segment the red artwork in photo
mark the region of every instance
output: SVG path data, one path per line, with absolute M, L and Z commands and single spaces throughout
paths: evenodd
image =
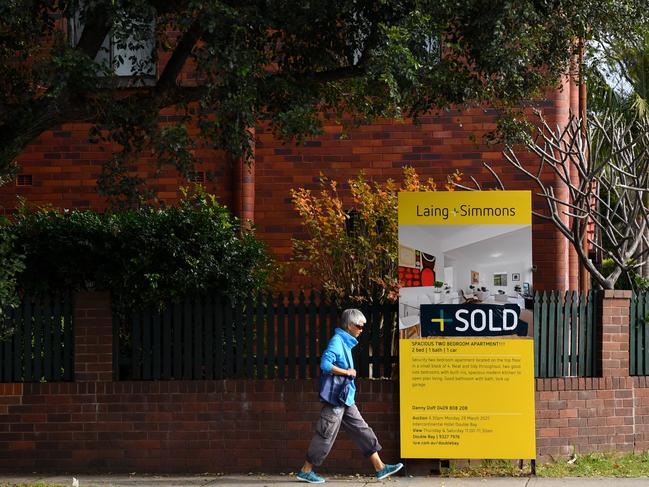
M 422 265 L 421 278 L 421 286 L 434 286 L 435 280 L 435 268 L 436 256 L 421 252 L 421 261 Z
M 418 268 L 410 267 L 399 266 L 398 268 L 400 287 L 417 287 L 421 286 L 421 272 Z

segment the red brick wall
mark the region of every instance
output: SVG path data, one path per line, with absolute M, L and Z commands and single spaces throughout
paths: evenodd
M 0 385 L 0 472 L 61 471 L 73 472 L 96 471 L 127 472 L 238 472 L 261 471 L 272 473 L 295 471 L 302 464 L 320 407 L 315 393 L 316 383 L 310 380 L 274 381 L 191 381 Z M 643 451 L 649 448 L 649 389 L 644 378 L 558 379 L 536 380 L 537 453 L 542 458 L 598 451 Z M 359 380 L 358 404 L 362 414 L 375 431 L 384 449 L 381 456 L 387 461 L 397 460 L 399 453 L 398 381 Z M 371 472 L 370 466 L 345 433 L 341 432 L 333 451 L 321 469 L 325 472 L 350 473 Z
M 607 378 L 568 378 L 537 380 L 536 406 L 537 414 L 537 450 L 540 455 L 565 456 L 574 452 L 581 453 L 597 451 L 642 451 L 647 449 L 635 441 L 642 439 L 637 434 L 648 422 L 649 417 L 635 408 L 644 402 L 645 406 L 649 404 L 649 390 L 643 381 L 628 377 L 609 377 Z M 646 438 L 642 435 L 643 441 L 647 446 Z
M 0 213 L 12 211 L 17 205 L 16 196 L 21 196 L 35 204 L 50 204 L 57 208 L 93 208 L 102 210 L 106 208 L 106 199 L 97 193 L 96 184 L 102 167 L 111 157 L 111 151 L 117 147 L 102 143 L 91 143 L 88 134 L 89 125 L 81 123 L 66 123 L 54 130 L 45 132 L 27 147 L 17 159 L 21 167 L 21 173 L 33 175 L 33 187 L 17 187 L 14 182 L 0 188 Z M 225 156 L 223 152 L 199 147 L 194 152 L 196 157 L 200 162 L 196 170 L 214 173 L 215 179 L 204 184 L 208 190 L 218 195 L 222 203 L 229 204 L 231 197 L 231 166 L 225 163 Z M 134 166 L 133 172 L 146 179 L 155 182 L 154 186 L 161 200 L 172 201 L 180 196 L 179 187 L 191 185 L 186 179 L 179 178 L 176 171 L 168 168 L 164 169 L 156 176 L 157 167 L 155 159 L 151 157 L 142 157 Z M 162 123 L 174 116 L 171 112 L 165 111 L 160 115 Z M 190 133 L 196 134 L 198 129 L 194 128 Z
M 295 472 L 302 464 L 320 408 L 313 380 L 294 381 L 195 381 L 96 383 L 29 384 L 23 386 L 1 385 L 3 395 L 0 407 L 0 471 L 9 472 L 56 471 L 79 472 L 85 471 L 138 472 Z M 363 416 L 376 432 L 384 448 L 383 457 L 391 461 L 398 459 L 398 383 L 391 381 L 360 380 L 358 400 Z M 342 431 L 334 449 L 321 471 L 326 472 L 371 472 L 371 466 Z

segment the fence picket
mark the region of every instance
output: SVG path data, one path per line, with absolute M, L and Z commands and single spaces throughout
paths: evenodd
M 331 304 L 328 299 L 325 292 L 321 291 L 319 298 L 319 326 L 318 349 L 318 362 L 320 361 L 328 342 L 328 327 L 327 323 Z
M 33 315 L 33 305 L 31 300 L 28 300 L 25 304 L 23 319 L 23 333 L 22 356 L 23 362 L 22 364 L 24 381 L 30 381 L 34 380 L 33 376 L 32 359 L 32 349 L 33 329 L 32 325 Z
M 266 329 L 264 325 L 264 296 L 260 293 L 257 297 L 256 304 L 257 318 L 255 321 L 255 332 L 257 341 L 256 360 L 255 379 L 262 379 L 266 378 L 264 370 L 264 339 L 266 336 Z
M 548 368 L 547 372 L 549 377 L 556 377 L 555 368 L 555 362 L 554 358 L 556 354 L 557 330 L 555 318 L 556 310 L 556 300 L 554 291 L 551 291 L 549 298 L 548 321 L 548 360 L 547 362 Z
M 173 356 L 172 355 L 172 327 L 173 307 L 169 306 L 163 310 L 162 321 L 162 369 L 161 373 L 163 379 L 169 379 L 173 378 L 172 371 Z
M 571 298 L 571 341 L 570 376 L 578 376 L 578 357 L 577 353 L 578 333 L 578 296 L 576 291 L 573 291 Z
M 647 317 L 649 310 L 649 293 L 645 293 L 643 298 L 641 312 L 643 326 L 642 327 L 642 338 L 643 360 L 642 375 L 649 375 L 649 334 L 647 328 Z
M 579 292 L 579 332 L 578 355 L 578 373 L 580 376 L 585 374 L 585 358 L 586 336 L 586 326 L 587 324 L 586 315 L 585 298 L 583 292 Z
M 339 320 L 337 305 L 336 307 L 333 302 L 330 307 L 329 322 L 329 326 L 328 339 L 334 335 L 335 329 L 338 325 L 338 318 Z
M 245 342 L 246 346 L 245 348 L 246 359 L 245 361 L 246 367 L 245 378 L 254 378 L 254 325 L 255 307 L 254 303 L 248 303 L 245 310 Z
M 63 355 L 64 371 L 64 380 L 72 380 L 74 373 L 74 350 L 72 310 L 71 298 L 69 293 L 66 293 L 64 300 L 63 310 L 64 322 L 64 351 Z
M 182 344 L 183 334 L 182 321 L 184 302 L 177 301 L 173 303 L 173 321 L 172 325 L 173 345 L 173 362 L 172 373 L 174 378 L 183 378 Z
M 547 358 L 548 333 L 547 312 L 548 305 L 547 300 L 547 296 L 544 291 L 541 298 L 541 311 L 540 324 L 541 328 L 540 343 L 540 363 L 539 370 L 542 377 L 548 377 Z
M 13 341 L 12 343 L 13 336 L 7 336 L 2 343 L 3 353 L 3 365 L 2 378 L 3 382 L 12 382 L 12 349 Z M 16 327 L 18 312 L 16 308 L 11 308 L 9 312 L 9 321 L 11 324 L 6 326 Z
M 275 376 L 275 336 L 276 332 L 275 315 L 275 311 L 276 309 L 274 304 L 272 295 L 268 293 L 265 298 L 267 317 L 267 364 L 265 377 L 272 380 Z
M 151 375 L 153 380 L 159 380 L 162 376 L 162 363 L 161 359 L 162 351 L 162 341 L 161 337 L 162 333 L 161 324 L 161 315 L 160 311 L 156 309 L 157 310 L 153 310 L 152 331 L 151 359 L 152 371 Z
M 225 358 L 224 369 L 224 377 L 233 377 L 235 369 L 234 361 L 234 353 L 235 347 L 234 340 L 233 317 L 233 308 L 229 299 L 224 299 L 222 303 L 223 307 L 224 321 L 223 321 Z
M 649 334 L 647 318 L 649 309 L 649 292 L 642 292 L 633 295 L 630 301 L 630 307 L 629 314 L 630 318 L 629 331 L 629 357 L 630 375 L 639 375 L 637 376 L 649 375 Z
M 629 367 L 630 375 L 636 375 L 637 373 L 638 350 L 637 349 L 637 336 L 638 324 L 636 319 L 636 315 L 638 300 L 638 295 L 634 293 L 631 298 L 630 303 L 630 308 L 629 313 L 630 317 L 629 336 Z
M 383 326 L 383 349 L 382 353 L 383 357 L 383 370 L 382 377 L 392 377 L 392 359 L 393 353 L 392 349 L 393 337 L 393 324 L 396 319 L 389 304 L 384 304 L 382 308 Z
M 381 309 L 375 305 L 370 311 L 372 323 L 371 334 L 370 338 L 371 348 L 369 356 L 370 364 L 370 372 L 369 376 L 377 376 L 380 368 L 380 348 L 381 314 Z
M 141 313 L 142 339 L 142 380 L 152 380 L 152 353 L 151 349 L 152 343 L 152 322 L 153 314 L 151 309 L 146 309 Z
M 298 325 L 298 345 L 299 355 L 298 359 L 299 371 L 299 378 L 303 379 L 306 378 L 306 356 L 307 352 L 306 339 L 306 332 L 305 328 L 306 326 L 305 313 L 306 309 L 304 292 L 300 291 L 298 299 L 297 311 Z
M 364 306 L 360 308 L 366 318 L 367 322 L 365 326 L 365 331 L 358 336 L 359 345 L 353 349 L 353 357 L 356 365 L 357 373 L 361 376 L 368 376 L 369 370 L 368 356 L 369 356 L 369 332 L 372 326 L 371 317 L 367 311 L 367 307 Z
M 533 317 L 534 349 L 534 371 L 535 377 L 542 377 L 541 373 L 540 360 L 541 354 L 540 350 L 542 337 L 541 330 L 541 323 L 540 316 L 541 307 L 540 296 L 537 291 L 534 295 Z
M 596 344 L 594 334 L 594 322 L 593 315 L 594 311 L 593 294 L 591 290 L 586 293 L 587 298 L 586 307 L 586 338 L 585 357 L 586 367 L 585 372 L 586 376 L 593 376 L 594 348 Z
M 638 296 L 638 302 L 636 306 L 636 320 L 638 324 L 637 336 L 637 341 L 636 345 L 637 349 L 637 355 L 638 361 L 636 367 L 636 371 L 638 375 L 644 374 L 645 353 L 644 350 L 644 334 L 647 328 L 643 326 L 645 321 L 642 312 L 647 295 L 643 293 Z
M 555 376 L 562 376 L 563 374 L 564 331 L 563 320 L 563 295 L 558 291 L 556 295 L 556 314 L 555 318 L 556 322 L 556 338 L 555 361 L 554 369 L 555 371 Z
M 12 343 L 12 348 L 13 364 L 12 371 L 13 373 L 12 382 L 20 382 L 23 380 L 22 365 L 23 321 L 24 308 L 24 304 L 21 304 L 17 310 L 15 318 L 15 328 L 11 339 Z
M 192 353 L 193 345 L 192 341 L 193 311 L 193 303 L 188 297 L 184 302 L 183 336 L 183 371 L 182 378 L 187 380 L 192 378 Z
M 570 348 L 571 326 L 571 319 L 570 321 L 571 314 L 570 310 L 571 304 L 571 295 L 569 291 L 564 292 L 563 317 L 563 352 L 562 356 L 563 366 L 562 376 L 570 376 Z
M 285 341 L 286 333 L 286 310 L 284 302 L 284 297 L 283 293 L 279 293 L 276 301 L 278 310 L 277 317 L 277 374 L 280 379 L 284 379 L 286 376 L 286 339 Z
M 132 367 L 132 380 L 142 380 L 142 343 L 141 336 L 142 338 L 141 323 L 141 312 L 134 312 L 131 318 L 132 326 Z
M 7 329 L 11 326 L 10 323 L 10 318 L 9 313 L 11 313 L 11 309 L 9 309 L 4 316 L 4 318 L 0 319 L 0 377 L 0 381 L 6 381 L 5 376 L 5 345 L 7 341 L 9 330 Z M 4 334 L 7 333 L 7 335 Z
M 205 369 L 204 378 L 209 380 L 214 378 L 214 350 L 215 346 L 214 339 L 214 297 L 212 296 L 205 300 L 204 319 L 204 353 L 205 363 L 204 361 Z
M 46 382 L 51 382 L 53 378 L 52 369 L 52 353 L 54 349 L 52 345 L 52 330 L 54 327 L 54 318 L 52 296 L 46 296 L 43 301 L 43 307 L 44 311 L 43 316 L 43 377 Z
M 214 354 L 214 379 L 223 379 L 224 355 L 225 347 L 229 347 L 229 342 L 224 336 L 225 327 L 224 322 L 224 300 L 220 297 L 215 299 L 214 306 L 214 343 L 215 347 Z
M 193 354 L 192 358 L 193 366 L 192 375 L 194 379 L 203 379 L 203 343 L 204 339 L 203 332 L 203 300 L 198 296 L 194 301 L 193 310 L 194 320 L 192 328 L 193 336 Z
M 235 374 L 237 378 L 241 378 L 245 377 L 244 360 L 245 352 L 244 331 L 246 323 L 244 316 L 244 311 L 242 308 L 242 302 L 237 302 L 234 306 L 234 324 L 233 322 L 235 341 L 235 346 L 236 370 Z
M 32 380 L 37 382 L 41 380 L 43 375 L 43 369 L 42 365 L 43 359 L 42 355 L 43 353 L 44 315 L 43 297 L 39 297 L 34 301 L 33 320 L 33 332 L 32 347 L 31 345 L 33 356 L 33 371 Z
M 296 377 L 297 354 L 296 345 L 295 308 L 294 295 L 290 291 L 288 298 L 287 324 L 288 344 L 287 358 L 288 362 L 288 377 L 292 378 Z
M 317 376 L 317 334 L 316 336 L 317 329 L 316 298 L 315 293 L 312 289 L 309 296 L 308 313 L 308 333 L 309 339 L 308 344 L 309 352 L 309 377 L 313 378 Z

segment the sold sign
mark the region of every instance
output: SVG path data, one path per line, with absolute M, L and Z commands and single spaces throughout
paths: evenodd
M 420 312 L 422 337 L 437 336 L 495 336 L 510 335 L 527 336 L 528 324 L 519 318 L 520 308 L 517 304 L 505 304 L 501 305 L 489 304 L 449 304 L 439 305 L 428 304 L 421 305 Z

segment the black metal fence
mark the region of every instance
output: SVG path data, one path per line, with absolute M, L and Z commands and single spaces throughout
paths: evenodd
M 7 382 L 71 381 L 74 377 L 73 370 L 74 357 L 73 350 L 72 307 L 69 295 L 57 295 L 52 297 L 25 298 L 19 307 L 8 310 L 7 315 L 2 321 L 2 338 L 0 342 L 0 381 Z
M 114 369 L 115 377 L 122 380 L 215 379 L 237 378 L 260 379 L 309 378 L 318 376 L 320 358 L 338 322 L 341 310 L 326 299 L 324 295 L 312 292 L 306 297 L 302 292 L 296 298 L 293 294 L 265 295 L 249 301 L 232 304 L 229 300 L 215 296 L 191 299 L 169 305 L 162 311 L 150 309 L 134 313 L 116 329 Z M 353 356 L 359 377 L 392 377 L 397 359 L 397 304 L 367 307 L 358 306 L 365 314 L 367 323 L 353 352 Z
M 341 310 L 322 295 L 313 292 L 308 295 L 267 295 L 233 305 L 229 300 L 215 296 L 188 299 L 172 304 L 161 311 L 151 309 L 134 313 L 115 327 L 113 367 L 115 378 L 123 380 L 167 380 L 247 378 L 256 379 L 312 378 L 318 375 L 320 358 L 338 322 Z M 65 381 L 73 379 L 73 343 L 71 299 L 68 295 L 34 299 L 26 298 L 20 307 L 9 312 L 0 330 L 0 381 L 7 382 Z M 570 376 L 595 377 L 601 374 L 601 308 L 598 294 L 592 291 L 585 295 L 576 292 L 536 294 L 534 307 L 535 376 L 540 378 Z M 353 354 L 359 377 L 394 377 L 396 373 L 398 339 L 397 304 L 386 304 L 381 306 L 361 307 L 368 321 Z M 632 297 L 630 313 L 630 366 L 632 375 L 649 375 L 649 331 L 646 326 L 649 315 L 649 292 Z
M 563 377 L 571 376 L 582 377 L 598 377 L 601 373 L 601 300 L 598 291 L 589 291 L 586 295 L 575 292 L 535 294 L 534 309 L 535 373 L 536 378 Z

